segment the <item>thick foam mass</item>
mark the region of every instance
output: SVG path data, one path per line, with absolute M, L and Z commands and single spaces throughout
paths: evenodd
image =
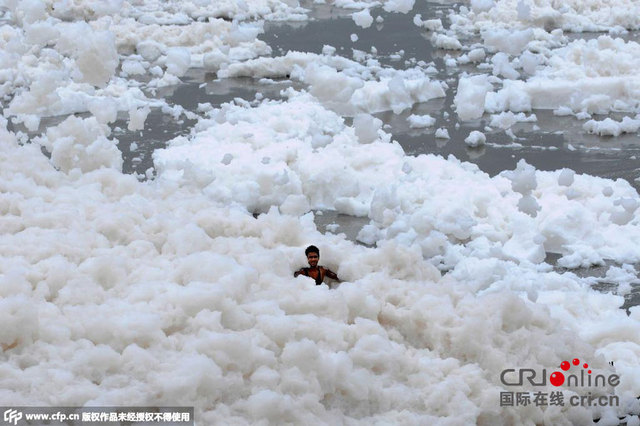
M 421 67 L 401 71 L 382 67 L 373 60 L 360 63 L 331 54 L 290 53 L 277 58 L 259 58 L 271 49 L 256 38 L 263 26 L 254 19 L 307 19 L 298 1 L 134 2 L 116 1 L 9 1 L 7 23 L 0 28 L 1 91 L 11 102 L 3 113 L 35 132 L 44 116 L 88 111 L 89 117 L 70 116 L 34 138 L 7 130 L 7 118 L 0 118 L 0 284 L 1 401 L 8 405 L 85 405 L 194 406 L 198 424 L 527 424 L 588 424 L 597 415 L 607 419 L 639 411 L 640 312 L 636 306 L 626 315 L 621 296 L 594 292 L 588 279 L 554 271 L 544 261 L 546 251 L 561 253 L 560 266 L 586 266 L 612 260 L 627 266 L 609 269 L 605 278 L 630 285 L 640 258 L 639 196 L 627 182 L 602 179 L 565 170 L 544 173 L 521 161 L 514 170 L 490 177 L 471 164 L 433 155 L 407 156 L 371 113 L 389 110 L 400 112 L 445 93 L 446 84 L 430 80 Z M 306 90 L 286 90 L 281 101 L 238 102 L 199 108 L 195 128 L 154 153 L 157 176 L 145 182 L 121 173 L 122 159 L 106 125 L 125 112 L 131 132 L 143 128 L 151 107 L 168 106 L 165 100 L 150 100 L 131 76 L 148 75 L 146 90 L 176 83 L 193 66 L 229 76 L 289 76 L 307 85 Z M 629 76 L 635 46 L 603 36 L 593 45 L 576 42 L 548 56 L 518 61 L 508 56 L 547 36 L 524 31 L 513 51 L 490 59 L 495 76 L 463 76 L 454 102 L 460 119 L 478 119 L 485 110 L 524 109 L 540 99 L 530 93 L 535 78 L 567 80 L 571 61 L 581 52 L 599 64 L 577 69 L 577 82 L 594 81 L 593 71 L 609 63 L 611 77 Z M 499 407 L 500 373 L 506 368 L 552 369 L 578 353 L 596 372 L 620 374 L 620 386 L 593 391 L 620 396 L 621 408 L 556 407 Z M 475 25 L 512 8 L 521 22 L 538 18 L 545 3 L 473 1 L 472 9 L 450 18 L 454 28 L 467 19 Z M 371 220 L 357 236 L 367 247 L 316 229 L 311 210 L 327 209 Z M 313 242 L 320 247 L 323 262 L 344 280 L 332 290 L 291 273 L 305 264 L 304 247 Z M 337 0 L 336 4 L 360 10 L 377 6 L 400 12 L 411 10 L 414 1 L 360 2 Z M 580 15 L 595 25 L 605 25 L 597 9 L 570 2 L 562 11 L 564 21 Z M 589 123 L 594 132 L 633 127 L 636 121 L 604 122 Z M 534 117 L 504 112 L 491 118 L 501 127 Z M 528 81 L 500 82 L 512 73 L 536 74 Z M 434 125 L 432 117 L 411 115 L 414 126 Z M 469 52 L 470 61 L 481 61 L 492 46 Z M 443 21 L 429 20 L 423 26 L 441 32 Z M 446 48 L 463 39 L 438 37 Z M 436 137 L 449 138 L 447 129 L 439 128 Z

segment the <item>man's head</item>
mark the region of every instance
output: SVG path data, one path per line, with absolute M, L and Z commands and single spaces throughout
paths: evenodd
M 316 246 L 312 245 L 310 245 L 310 246 L 306 248 L 305 253 L 307 257 L 308 262 L 311 267 L 316 267 L 318 263 L 319 259 L 319 250 Z

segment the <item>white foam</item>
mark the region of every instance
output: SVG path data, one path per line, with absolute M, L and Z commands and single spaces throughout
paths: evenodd
M 487 94 L 492 88 L 486 75 L 476 75 L 474 76 L 461 76 L 459 80 L 457 93 L 454 99 L 454 104 L 456 107 L 456 111 L 461 120 L 467 120 L 479 118 L 483 115 L 485 108 L 485 98 Z
M 425 115 L 419 115 L 411 114 L 407 119 L 411 128 L 422 128 L 434 126 L 436 122 L 436 119 L 427 114 Z
M 195 406 L 197 423 L 385 424 L 484 423 L 589 423 L 595 415 L 616 420 L 622 409 L 499 407 L 500 371 L 521 366 L 550 369 L 577 353 L 598 371 L 616 371 L 622 380 L 615 390 L 624 408 L 634 405 L 639 391 L 639 309 L 619 310 L 623 297 L 591 291 L 588 281 L 543 264 L 545 252 L 560 252 L 559 266 L 586 266 L 609 259 L 628 265 L 639 262 L 638 193 L 624 180 L 613 181 L 564 171 L 543 172 L 521 162 L 514 171 L 490 177 L 471 164 L 432 155 L 408 156 L 374 117 L 358 113 L 389 109 L 402 112 L 417 102 L 444 96 L 444 83 L 429 80 L 421 70 L 398 71 L 333 57 L 265 58 L 241 65 L 248 75 L 286 73 L 309 86 L 309 92 L 285 90 L 282 101 L 259 100 L 199 108 L 202 115 L 191 134 L 177 138 L 155 153 L 157 177 L 147 183 L 121 173 L 122 159 L 106 125 L 120 112 L 131 112 L 131 127 L 141 127 L 148 110 L 155 105 L 175 118 L 185 109 L 146 99 L 137 82 L 112 73 L 113 50 L 134 70 L 146 61 L 157 85 L 176 83 L 188 64 L 232 73 L 236 64 L 271 52 L 256 36 L 262 26 L 242 23 L 246 19 L 307 19 L 297 1 L 221 1 L 213 2 L 58 2 L 53 9 L 34 1 L 8 3 L 7 23 L 2 29 L 3 94 L 14 98 L 4 113 L 35 129 L 43 116 L 90 110 L 95 117 L 70 117 L 31 141 L 7 130 L 7 120 L 0 117 L 0 214 L 4 223 L 0 256 L 0 341 L 6 361 L 0 380 L 1 399 L 10 405 L 174 405 Z M 568 3 L 557 20 L 539 10 L 547 3 L 475 2 L 476 12 L 463 7 L 450 17 L 453 28 L 497 22 L 501 16 L 514 17 L 504 27 L 530 22 L 600 22 L 634 23 L 633 5 L 620 0 L 603 13 L 595 2 Z M 551 75 L 571 61 L 572 54 L 559 50 L 537 64 L 531 81 L 507 82 L 498 97 L 488 76 L 462 77 L 455 103 L 461 119 L 479 119 L 487 106 L 516 109 L 539 104 L 534 77 L 566 84 L 570 75 Z M 330 209 L 371 219 L 358 237 L 375 247 L 363 247 L 315 228 L 311 209 Z M 588 89 L 589 71 L 608 65 L 616 78 L 634 80 L 624 64 L 633 64 L 635 45 L 598 39 L 597 66 L 578 67 L 578 82 Z M 305 277 L 292 278 L 292 271 L 305 264 L 304 247 L 310 243 L 320 245 L 323 263 L 345 280 L 333 291 Z M 549 104 L 605 111 L 608 103 L 592 98 L 584 108 L 559 96 Z M 608 271 L 607 279 L 631 284 L 632 268 Z M 587 96 L 609 94 L 616 109 L 630 92 L 592 91 Z M 87 59 L 105 49 L 105 57 L 88 64 L 76 55 L 86 47 Z M 337 1 L 360 11 L 374 2 Z M 351 127 L 337 111 L 341 104 L 355 118 Z M 389 10 L 407 8 L 408 2 L 387 2 Z M 562 37 L 555 34 L 539 45 L 543 50 Z M 176 48 L 178 60 L 165 63 L 170 50 Z M 508 58 L 512 68 L 520 70 L 522 61 Z M 71 37 L 86 29 L 85 39 Z M 160 65 L 176 67 L 163 74 Z M 612 15 L 626 5 L 624 15 Z
M 438 128 L 435 133 L 435 137 L 441 139 L 450 139 L 450 137 L 447 129 L 445 128 Z
M 412 10 L 414 6 L 415 0 L 386 0 L 384 3 L 383 8 L 386 12 L 390 12 L 401 13 L 405 14 Z
M 640 128 L 640 119 L 633 119 L 629 117 L 624 117 L 621 121 L 617 121 L 610 118 L 606 118 L 600 121 L 594 120 L 590 120 L 583 124 L 583 129 L 591 133 L 597 134 L 601 136 L 612 136 L 616 137 L 624 133 L 636 133 Z
M 485 144 L 486 140 L 486 136 L 481 132 L 477 131 L 473 131 L 464 140 L 465 144 L 471 147 L 477 147 Z
M 352 18 L 357 25 L 363 28 L 367 28 L 371 26 L 373 22 L 373 18 L 370 13 L 368 9 L 363 9 L 362 11 L 353 13 Z

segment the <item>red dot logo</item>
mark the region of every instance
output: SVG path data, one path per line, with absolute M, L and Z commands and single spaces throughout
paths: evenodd
M 586 363 L 584 363 L 583 366 L 583 368 L 586 368 L 584 369 L 588 368 L 588 364 Z
M 568 361 L 564 361 L 560 364 L 560 368 L 565 371 L 568 371 L 570 367 L 570 365 Z
M 573 365 L 576 366 L 580 364 L 580 360 L 578 358 L 574 358 L 572 361 Z
M 551 374 L 550 378 L 550 382 L 552 385 L 557 387 L 562 385 L 564 383 L 565 379 L 563 373 L 559 372 L 555 372 Z

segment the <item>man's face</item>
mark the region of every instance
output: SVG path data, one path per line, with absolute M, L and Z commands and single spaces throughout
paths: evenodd
M 319 259 L 319 254 L 314 252 L 309 252 L 307 256 L 307 258 L 308 262 L 311 267 L 316 267 L 318 263 Z

